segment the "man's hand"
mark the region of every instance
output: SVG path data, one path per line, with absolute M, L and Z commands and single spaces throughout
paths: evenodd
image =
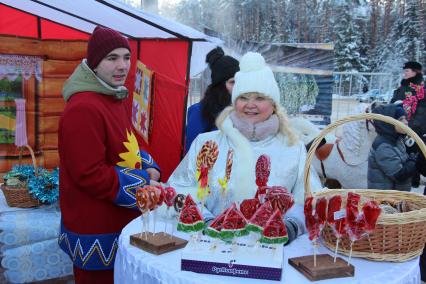
M 149 175 L 151 180 L 158 181 L 160 180 L 160 173 L 157 169 L 153 168 L 149 168 L 145 170 L 147 171 Z
M 150 185 L 158 187 L 161 187 L 161 183 L 157 181 L 155 181 L 151 179 L 150 181 Z

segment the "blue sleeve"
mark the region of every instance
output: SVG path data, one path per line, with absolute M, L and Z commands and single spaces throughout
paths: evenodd
M 119 187 L 118 192 L 116 198 L 114 202 L 116 205 L 134 209 L 138 209 L 136 205 L 136 192 L 137 188 L 145 186 L 150 184 L 150 180 L 149 175 L 145 170 L 128 168 L 117 166 L 115 166 L 115 170 L 117 173 L 119 181 Z
M 199 134 L 204 132 L 206 127 L 206 126 L 202 118 L 201 111 L 201 103 L 197 103 L 188 108 L 188 112 L 187 119 L 186 134 L 185 149 L 185 153 L 188 151 L 193 141 L 198 135 Z
M 150 154 L 142 150 L 140 150 L 140 154 L 142 162 L 142 169 L 145 170 L 149 168 L 154 168 L 161 172 L 160 168 L 159 167 Z

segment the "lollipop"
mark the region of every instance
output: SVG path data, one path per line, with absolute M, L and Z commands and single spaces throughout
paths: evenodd
M 200 211 L 192 199 L 190 195 L 187 195 L 183 208 L 180 214 L 178 226 L 177 227 L 178 231 L 187 232 L 197 232 L 203 229 L 205 224 Z
M 173 205 L 176 212 L 180 213 L 182 211 L 184 204 L 185 199 L 185 195 L 181 194 L 177 194 L 174 200 Z
M 168 215 L 170 207 L 173 206 L 175 197 L 176 197 L 176 192 L 174 188 L 172 187 L 167 187 L 163 189 L 164 203 L 166 204 L 167 208 L 167 215 Z M 164 232 L 167 232 L 167 227 L 168 221 L 165 221 L 165 227 Z M 173 235 L 173 229 L 172 231 L 170 237 L 174 236 Z M 173 226 L 171 227 L 173 228 Z
M 316 200 L 316 205 L 315 210 L 318 217 L 318 221 L 320 230 L 321 232 L 326 223 L 327 219 L 327 200 L 325 197 L 321 197 Z
M 206 197 L 210 192 L 208 185 L 208 178 L 209 172 L 215 163 L 218 157 L 219 152 L 217 142 L 209 140 L 204 143 L 197 156 L 196 164 L 197 168 L 196 173 L 196 178 L 198 182 L 198 186 L 197 197 L 204 205 L 204 201 Z
M 155 210 L 157 207 L 162 205 L 164 198 L 164 192 L 162 188 L 150 185 L 144 187 L 144 189 L 147 193 L 148 197 L 147 204 L 148 209 L 153 212 L 153 232 L 155 235 L 156 231 L 157 211 Z M 150 220 L 150 216 L 148 214 L 148 228 L 149 226 Z
M 176 192 L 174 188 L 172 187 L 167 187 L 165 188 L 164 189 L 164 203 L 169 207 L 173 206 L 174 202 L 174 198 L 176 197 Z
M 267 189 L 268 188 L 266 188 L 270 173 L 271 168 L 271 164 L 269 156 L 265 155 L 260 155 L 256 163 L 256 168 L 255 172 L 256 176 L 256 184 L 258 187 L 258 189 L 256 193 L 255 198 L 258 198 L 261 203 L 263 203 Z
M 339 213 L 341 209 L 342 203 L 342 198 L 340 195 L 336 195 L 331 198 L 330 198 L 328 207 L 327 218 L 327 222 L 332 228 L 334 233 L 339 240 L 345 233 L 345 220 L 344 215 L 340 216 L 338 216 Z
M 205 234 L 213 238 L 220 238 L 220 233 L 222 229 L 223 222 L 228 211 L 231 207 L 227 209 L 215 218 L 212 222 L 204 231 Z
M 146 224 L 144 216 L 145 213 L 149 210 L 147 205 L 148 195 L 147 191 L 142 188 L 138 188 L 136 191 L 136 204 L 141 212 L 142 228 L 140 236 L 142 239 L 142 235 L 145 231 L 145 238 L 146 236 L 146 232 L 147 232 L 146 228 Z
M 271 164 L 270 159 L 268 155 L 260 155 L 256 163 L 256 185 L 259 187 L 266 186 L 269 178 L 271 168 Z
M 225 172 L 225 177 L 222 179 L 219 178 L 218 181 L 221 186 L 222 191 L 221 192 L 223 197 L 225 196 L 228 186 L 228 181 L 230 180 L 231 170 L 232 172 L 233 156 L 233 150 L 231 149 L 229 149 L 227 155 L 226 165 Z
M 274 244 L 285 244 L 288 240 L 286 229 L 281 213 L 277 208 L 271 217 L 270 217 L 265 226 L 262 235 L 261 239 L 259 241 L 263 243 Z
M 231 207 L 228 209 L 222 224 L 222 229 L 220 233 L 220 236 L 222 239 L 229 240 L 233 239 L 235 237 L 239 237 L 244 236 L 249 234 L 249 231 L 247 231 L 246 226 L 247 222 L 244 216 L 238 209 L 234 202 Z
M 305 201 L 304 209 L 305 219 L 306 228 L 307 228 L 309 234 L 309 238 L 311 241 L 315 241 L 319 236 L 320 231 L 319 226 L 319 224 L 318 215 L 314 213 L 312 202 L 313 204 L 313 197 L 307 197 Z
M 142 232 L 145 232 L 145 238 L 147 238 L 147 236 L 149 229 L 150 224 L 149 217 L 149 211 L 153 209 L 156 205 L 159 199 L 160 198 L 156 195 L 158 194 L 159 195 L 158 191 L 157 191 L 153 189 L 149 189 L 148 186 L 143 188 L 138 188 L 136 191 L 136 203 L 138 207 L 142 214 L 141 216 L 142 218 Z M 155 223 L 154 226 L 155 228 Z
M 288 192 L 288 191 L 285 187 L 277 186 L 273 186 L 267 188 L 265 200 L 270 201 L 274 211 L 278 209 L 282 215 L 286 215 L 285 214 L 294 204 L 294 199 L 292 194 Z
M 349 192 L 347 197 L 346 212 L 346 230 L 350 240 L 351 240 L 350 247 L 350 251 L 348 261 L 348 266 L 350 263 L 352 253 L 353 243 L 361 238 L 365 232 L 364 228 L 366 223 L 366 221 L 363 214 L 360 215 L 359 212 L 358 207 L 360 199 L 360 195 L 355 193 Z
M 149 210 L 148 205 L 147 207 L 148 199 L 148 192 L 142 188 L 138 188 L 136 191 L 136 203 L 142 214 L 143 214 Z
M 327 222 L 331 227 L 336 237 L 336 245 L 334 255 L 334 262 L 336 262 L 337 253 L 339 244 L 341 238 L 345 233 L 345 220 L 344 216 L 339 216 L 339 213 L 341 209 L 342 201 L 342 197 L 339 195 L 335 195 L 330 198 L 328 206 L 327 215 Z
M 366 219 L 365 230 L 367 234 L 371 234 L 374 231 L 376 224 L 381 212 L 381 209 L 375 201 L 367 201 L 363 206 L 362 210 Z
M 248 221 L 254 214 L 258 208 L 259 208 L 260 204 L 259 200 L 255 198 L 251 199 L 245 199 L 240 205 L 240 210 L 241 212 Z
M 347 197 L 346 214 L 347 227 L 350 228 L 355 226 L 355 223 L 359 213 L 358 209 L 358 205 L 360 200 L 360 195 L 355 193 L 349 192 Z
M 313 241 L 314 249 L 314 266 L 316 266 L 316 254 L 317 240 L 320 234 L 320 224 L 318 214 L 313 209 L 313 198 L 312 196 L 307 198 L 306 198 L 304 206 L 305 221 L 306 227 L 308 231 L 310 240 Z
M 270 217 L 273 213 L 273 209 L 270 202 L 268 201 L 267 201 L 261 205 L 256 211 L 249 221 L 248 220 L 247 229 L 248 230 L 252 232 L 256 232 L 260 233 L 263 232 L 264 227 L 266 223 L 269 219 Z

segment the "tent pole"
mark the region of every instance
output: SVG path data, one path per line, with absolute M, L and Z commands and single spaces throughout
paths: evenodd
M 190 79 L 190 75 L 191 59 L 193 42 L 189 40 L 188 53 L 187 63 L 186 82 L 186 94 L 184 100 L 183 120 L 182 127 L 181 143 L 182 143 L 181 151 L 181 155 L 180 160 L 184 157 L 185 150 L 189 149 L 185 149 L 186 123 L 187 106 L 188 102 L 189 93 Z

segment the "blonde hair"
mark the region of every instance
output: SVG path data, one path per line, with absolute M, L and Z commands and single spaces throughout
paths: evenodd
M 294 145 L 299 141 L 298 137 L 291 126 L 285 109 L 281 105 L 277 105 L 273 100 L 266 96 L 264 97 L 270 99 L 274 106 L 274 113 L 278 116 L 279 126 L 279 132 L 283 137 L 287 137 L 288 141 L 287 142 L 290 146 Z M 216 120 L 216 126 L 220 129 L 222 124 L 232 111 L 236 111 L 235 110 L 234 106 L 228 106 L 220 113 Z
M 287 114 L 285 109 L 279 105 L 275 105 L 275 113 L 278 117 L 279 123 L 279 132 L 284 136 L 288 137 L 288 143 L 289 145 L 293 145 L 297 143 L 299 139 L 295 132 L 290 124 Z

